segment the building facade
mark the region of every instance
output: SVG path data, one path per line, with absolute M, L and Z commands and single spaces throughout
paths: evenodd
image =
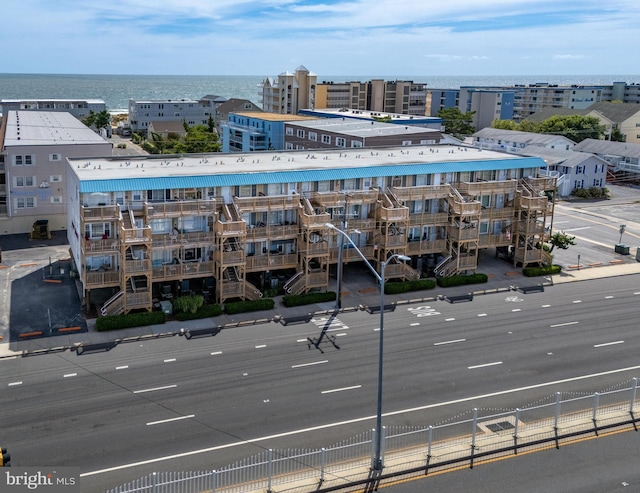
M 308 120 L 312 118 L 296 115 L 286 115 L 275 113 L 248 111 L 229 113 L 226 121 L 221 122 L 222 152 L 248 152 L 272 150 L 283 150 L 285 146 L 285 122 L 303 120 Z
M 408 153 L 402 147 L 387 148 L 384 152 L 364 153 L 356 149 L 321 151 L 278 152 L 149 157 L 127 160 L 121 158 L 69 159 L 67 170 L 68 240 L 82 287 L 85 308 L 96 304 L 102 315 L 153 309 L 157 300 L 196 291 L 218 302 L 257 298 L 276 288 L 292 294 L 328 289 L 337 264 L 340 236 L 328 224 L 340 227 L 348 218 L 349 236 L 376 269 L 395 253 L 410 256 L 413 262 L 386 265 L 386 279 L 416 279 L 425 271 L 443 276 L 477 270 L 479 248 L 510 249 L 514 264 L 526 265 L 551 261 L 541 247 L 553 214 L 553 202 L 542 192 L 555 190 L 555 179 L 539 175 L 543 160 L 455 146 L 421 146 Z M 356 251 L 345 249 L 342 262 L 362 262 Z
M 112 155 L 112 145 L 69 113 L 41 111 L 9 111 L 3 119 L 0 131 L 0 234 L 28 233 L 36 220 L 48 220 L 50 230 L 66 229 L 66 159 L 74 157 L 89 158 Z
M 217 96 L 206 96 L 199 100 L 178 99 L 174 100 L 129 100 L 128 111 L 128 120 L 131 131 L 146 132 L 151 122 L 164 122 L 179 121 L 184 122 L 190 126 L 201 125 L 207 125 L 210 118 L 214 119 L 216 109 L 227 100 Z
M 92 112 L 99 113 L 107 109 L 104 101 L 100 99 L 2 99 L 0 102 L 0 113 L 5 116 L 11 111 L 36 111 L 59 112 L 69 113 L 79 119 L 84 119 Z
M 314 108 L 316 105 L 316 92 L 317 76 L 301 65 L 292 73 L 287 71 L 280 74 L 275 78 L 267 78 L 263 80 L 261 84 L 262 92 L 262 108 L 265 112 L 296 115 L 300 109 L 307 108 Z

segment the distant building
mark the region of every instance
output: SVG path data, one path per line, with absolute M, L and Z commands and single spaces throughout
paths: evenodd
M 163 121 L 161 122 L 150 122 L 147 131 L 147 139 L 151 141 L 155 140 L 154 138 L 154 134 L 163 140 L 167 140 L 171 134 L 181 137 L 184 137 L 187 132 L 182 121 Z
M 291 121 L 308 120 L 312 118 L 295 115 L 287 115 L 258 111 L 228 113 L 227 120 L 221 123 L 222 143 L 222 152 L 250 152 L 272 150 L 283 150 L 285 146 L 285 123 Z
M 318 118 L 341 119 L 359 120 L 368 122 L 384 120 L 384 122 L 399 125 L 406 125 L 430 128 L 436 130 L 442 130 L 444 121 L 440 118 L 421 115 L 414 115 L 353 109 L 342 108 L 340 109 L 303 109 L 298 112 L 301 115 Z
M 506 130 L 486 127 L 473 134 L 473 145 L 481 149 L 498 150 L 502 150 L 506 152 L 519 152 L 526 148 L 529 150 L 533 148 L 565 150 L 570 150 L 576 145 L 573 141 L 565 137 L 551 134 L 541 134 L 529 132 Z
M 403 126 L 372 121 L 353 120 L 319 119 L 306 121 L 285 121 L 285 150 L 295 150 L 365 148 L 374 148 L 396 146 L 403 146 L 432 145 L 441 143 L 442 136 L 439 130 L 410 126 Z
M 611 183 L 626 182 L 640 182 L 640 144 L 632 143 L 607 141 L 592 139 L 586 139 L 575 145 L 574 149 L 580 151 L 594 154 L 605 160 L 609 165 L 609 170 L 608 181 Z
M 275 78 L 266 78 L 261 82 L 262 92 L 262 107 L 265 112 L 284 114 L 297 114 L 300 109 L 307 108 L 314 108 L 315 106 L 317 76 L 301 65 L 292 73 L 288 71 L 280 74 Z
M 201 125 L 207 125 L 210 118 L 214 118 L 217 108 L 227 100 L 219 96 L 210 95 L 198 100 L 177 99 L 157 100 L 129 100 L 128 117 L 131 130 L 146 132 L 151 122 L 172 121 L 181 121 L 186 123 L 190 126 Z
M 262 109 L 258 106 L 249 100 L 236 98 L 232 98 L 217 107 L 214 119 L 216 129 L 219 129 L 224 122 L 228 121 L 229 114 L 233 113 L 248 112 L 262 113 Z M 219 130 L 219 134 L 223 133 Z
M 69 113 L 41 111 L 9 111 L 3 119 L 0 136 L 0 234 L 13 234 L 30 232 L 33 221 L 47 219 L 51 230 L 57 230 L 66 228 L 67 186 L 65 169 L 67 158 L 86 158 L 112 156 L 112 145 Z
M 106 103 L 101 99 L 2 99 L 0 102 L 0 113 L 5 116 L 11 111 L 36 111 L 59 112 L 69 113 L 79 119 L 83 119 L 89 116 L 90 112 L 99 113 L 106 110 Z

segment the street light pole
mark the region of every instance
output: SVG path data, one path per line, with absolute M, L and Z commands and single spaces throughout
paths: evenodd
M 399 254 L 393 254 L 384 261 L 381 262 L 381 271 L 379 275 L 375 269 L 357 246 L 351 239 L 347 233 L 341 230 L 329 222 L 325 226 L 336 231 L 349 242 L 377 279 L 380 285 L 380 317 L 379 340 L 377 399 L 376 424 L 375 435 L 375 449 L 374 458 L 372 462 L 372 469 L 378 473 L 382 471 L 384 465 L 382 458 L 382 394 L 383 372 L 384 332 L 384 321 L 385 299 L 384 293 L 385 283 L 385 269 L 388 263 L 395 258 L 406 261 L 410 260 L 410 257 Z
M 335 309 L 339 311 L 342 307 L 341 298 L 342 287 L 343 265 L 344 238 L 341 234 L 338 244 L 337 275 L 337 295 Z M 345 197 L 344 207 L 342 217 L 342 231 L 345 232 L 347 228 L 347 217 L 348 199 L 351 195 L 347 192 L 342 192 Z

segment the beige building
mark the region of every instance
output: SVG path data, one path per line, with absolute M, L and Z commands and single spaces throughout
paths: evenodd
M 300 109 L 315 107 L 316 90 L 317 76 L 301 65 L 292 73 L 287 71 L 278 75 L 276 78 L 267 78 L 261 83 L 262 91 L 262 109 L 267 112 L 296 115 Z
M 67 191 L 66 172 L 66 158 L 89 158 L 112 156 L 112 144 L 87 127 L 71 114 L 63 112 L 35 111 L 9 111 L 3 119 L 0 131 L 0 234 L 29 233 L 35 220 L 48 220 L 50 230 L 66 229 L 66 203 Z
M 478 270 L 478 249 L 495 248 L 511 252 L 515 265 L 550 262 L 550 257 L 540 247 L 553 216 L 553 203 L 545 193 L 555 190 L 555 179 L 538 176 L 542 159 L 447 145 L 391 147 L 373 153 L 352 149 L 318 151 L 268 152 L 125 158 L 68 159 L 67 218 L 70 247 L 82 287 L 85 308 L 95 304 L 103 315 L 153 309 L 161 299 L 199 291 L 217 302 L 257 298 L 278 289 L 293 294 L 332 289 L 331 273 L 336 270 L 340 237 L 328 224 L 341 227 L 348 222 L 347 234 L 376 269 L 394 254 L 411 256 L 411 263 L 391 263 L 386 268 L 386 279 L 415 279 L 425 274 L 445 276 Z M 354 249 L 344 249 L 342 259 L 345 263 L 362 261 Z

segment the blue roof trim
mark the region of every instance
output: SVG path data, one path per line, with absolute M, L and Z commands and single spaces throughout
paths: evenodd
M 162 177 L 91 180 L 80 181 L 80 193 L 109 192 L 210 187 L 222 187 L 261 184 L 308 182 L 359 178 L 430 174 L 441 173 L 533 168 L 544 168 L 547 164 L 539 157 L 523 157 L 519 158 L 481 161 L 425 163 L 345 168 L 308 169 L 234 174 L 230 173 L 206 175 Z

